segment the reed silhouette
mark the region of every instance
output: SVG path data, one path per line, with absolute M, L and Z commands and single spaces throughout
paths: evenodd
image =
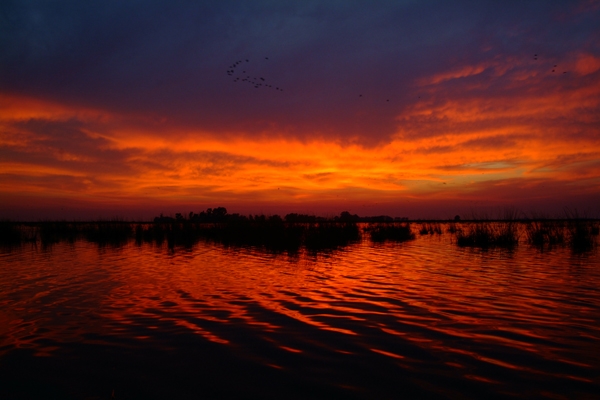
M 278 215 L 264 216 L 266 215 L 243 216 L 236 214 L 228 214 L 224 207 L 212 208 L 197 214 L 190 213 L 188 219 L 182 218 L 180 213 L 174 218 L 161 216 L 155 218 L 153 224 L 138 224 L 135 228 L 135 243 L 154 242 L 160 246 L 166 240 L 170 248 L 177 246 L 189 247 L 201 240 L 211 241 L 228 246 L 249 246 L 261 248 L 270 252 L 297 252 L 303 247 L 310 251 L 321 251 L 339 248 L 360 240 L 360 231 L 356 223 L 336 219 L 328 220 L 324 218 L 299 214 L 289 214 L 282 218 Z
M 460 228 L 456 222 L 451 222 L 449 224 L 448 222 L 447 231 L 448 233 L 453 234 L 457 233 L 460 229 Z M 454 220 L 456 221 L 456 219 Z
M 569 246 L 573 252 L 584 252 L 592 250 L 596 247 L 596 236 L 598 236 L 600 229 L 598 221 L 582 216 L 576 211 L 567 210 L 565 212 L 565 218 L 561 219 L 552 219 L 536 216 L 530 221 L 526 221 L 526 233 L 528 243 L 541 249 L 557 246 Z
M 116 219 L 115 220 L 105 221 L 99 223 L 85 224 L 81 227 L 81 232 L 88 241 L 96 243 L 100 245 L 109 245 L 118 246 L 125 243 L 132 237 L 133 231 L 132 225 L 128 222 Z
M 526 221 L 525 230 L 527 242 L 532 245 L 540 248 L 557 246 L 565 244 L 565 221 L 561 220 L 542 219 L 544 218 Z
M 422 223 L 419 232 L 421 235 L 425 235 L 430 234 L 428 235 L 436 234 L 441 235 L 442 233 L 442 229 L 440 223 Z
M 334 249 L 345 246 L 360 239 L 360 233 L 356 224 L 348 223 L 323 222 L 319 223 L 288 223 L 277 217 L 271 217 L 263 219 L 254 217 L 253 220 L 243 219 L 219 223 L 200 223 L 186 222 L 156 223 L 145 229 L 141 226 L 136 227 L 136 236 L 145 241 L 154 241 L 159 244 L 166 239 L 169 247 L 180 246 L 189 247 L 201 240 L 206 240 L 222 244 L 226 246 L 248 246 L 257 247 L 272 252 L 297 252 L 303 246 L 308 250 L 314 251 Z
M 3 220 L 0 223 L 0 243 L 5 246 L 9 247 L 22 244 L 23 239 L 22 231 L 20 228 L 19 224 L 11 221 Z
M 381 223 L 371 226 L 369 230 L 371 241 L 381 243 L 381 242 L 390 241 L 401 242 L 415 239 L 415 235 L 412 231 L 410 223 L 406 222 L 401 223 Z
M 352 222 L 325 222 L 323 223 L 311 224 L 305 225 L 306 229 L 304 232 L 304 244 L 308 250 L 315 251 L 319 250 L 334 249 L 346 246 L 361 239 L 360 231 L 356 223 Z
M 79 224 L 65 221 L 44 221 L 39 224 L 38 233 L 42 246 L 50 246 L 55 243 L 63 241 L 74 242 L 81 234 Z
M 466 226 L 465 229 L 458 230 L 456 233 L 456 242 L 458 246 L 463 247 L 492 248 L 492 247 L 513 248 L 517 246 L 519 242 L 519 236 L 516 221 L 476 221 Z
M 576 210 L 572 211 L 568 209 L 565 209 L 566 218 L 567 216 L 566 225 L 568 243 L 573 252 L 586 252 L 596 248 L 596 236 L 598 236 L 600 229 L 598 225 L 598 221 L 591 220 L 585 216 L 580 216 Z
M 206 225 L 201 228 L 201 232 L 205 238 L 229 246 L 250 246 L 262 248 L 268 251 L 275 252 L 297 252 L 302 245 L 303 225 L 285 223 L 282 219 L 273 217 L 264 219 L 259 217 L 252 220 L 242 220 L 232 221 L 225 223 Z
M 62 241 L 72 242 L 82 239 L 104 246 L 120 246 L 133 239 L 138 246 L 148 242 L 161 247 L 165 242 L 170 250 L 177 247 L 190 248 L 202 241 L 208 241 L 228 246 L 250 246 L 274 253 L 283 252 L 294 253 L 303 249 L 313 252 L 335 250 L 360 241 L 364 232 L 374 242 L 394 241 L 399 242 L 416 239 L 409 220 L 385 216 L 363 217 L 345 211 L 332 218 L 319 217 L 312 215 L 290 213 L 283 218 L 278 215 L 251 215 L 229 214 L 225 207 L 216 207 L 197 213 L 191 212 L 187 214 L 178 213 L 173 217 L 160 215 L 151 222 L 129 222 L 118 218 L 91 222 L 75 221 L 52 221 L 28 222 L 0 221 L 0 245 L 4 247 L 18 246 L 25 242 L 38 243 L 46 247 Z M 599 221 L 580 216 L 575 212 L 566 212 L 563 219 L 550 219 L 535 215 L 528 219 L 517 219 L 517 211 L 509 210 L 504 214 L 504 219 L 494 220 L 479 217 L 469 220 L 454 219 L 448 223 L 446 231 L 455 237 L 457 245 L 461 247 L 494 248 L 512 248 L 518 245 L 521 231 L 526 242 L 541 249 L 556 246 L 568 246 L 575 252 L 586 252 L 596 248 L 596 239 L 600 230 Z M 421 221 L 417 232 L 421 235 L 442 235 L 442 224 L 438 221 Z

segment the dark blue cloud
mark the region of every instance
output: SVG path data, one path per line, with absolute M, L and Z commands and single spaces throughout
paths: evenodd
M 287 2 L 208 1 L 196 2 L 109 1 L 94 3 L 75 1 L 8 1 L 0 5 L 0 90 L 76 104 L 168 118 L 169 123 L 205 131 L 244 131 L 251 135 L 273 129 L 305 139 L 314 135 L 372 143 L 387 139 L 398 128 L 395 116 L 416 102 L 422 94 L 416 83 L 424 77 L 499 56 L 531 57 L 534 53 L 553 61 L 578 48 L 598 55 L 599 9 L 585 9 L 586 2 L 543 1 L 517 2 L 446 1 L 358 2 L 337 1 Z M 262 82 L 284 90 L 279 91 L 234 80 L 238 77 L 265 78 Z M 226 73 L 234 62 L 248 59 L 243 75 L 238 65 L 235 76 Z

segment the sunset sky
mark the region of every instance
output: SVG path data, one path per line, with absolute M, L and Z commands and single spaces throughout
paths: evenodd
M 138 219 L 223 206 L 231 213 L 304 213 L 334 216 L 345 210 L 364 216 L 382 214 L 420 218 L 450 218 L 456 214 L 493 213 L 511 206 L 525 213 L 560 215 L 565 208 L 600 217 L 600 1 L 220 1 L 19 1 L 0 2 L 0 218 L 33 220 L 58 218 L 81 219 L 118 217 Z

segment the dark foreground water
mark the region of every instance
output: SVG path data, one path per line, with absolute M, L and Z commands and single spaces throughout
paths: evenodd
M 228 398 L 478 398 L 501 397 L 536 398 L 598 398 L 600 394 L 600 257 L 596 251 L 575 254 L 566 247 L 543 252 L 523 244 L 513 251 L 461 249 L 452 243 L 452 235 L 421 236 L 412 242 L 375 244 L 366 240 L 338 251 L 318 254 L 276 255 L 249 248 L 229 248 L 202 242 L 187 250 L 131 243 L 120 247 L 102 247 L 88 242 L 58 243 L 49 248 L 28 244 L 0 251 L 0 399 L 111 399 L 175 399 Z

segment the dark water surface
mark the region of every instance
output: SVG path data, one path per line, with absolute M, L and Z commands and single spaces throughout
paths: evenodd
M 575 254 L 565 247 L 543 252 L 522 244 L 514 250 L 475 250 L 456 247 L 451 234 L 420 236 L 412 242 L 376 244 L 366 241 L 329 253 L 270 254 L 251 248 L 225 248 L 216 244 L 200 243 L 190 249 L 176 249 L 132 242 L 120 247 L 102 247 L 82 240 L 45 247 L 28 245 L 0 251 L 0 399 L 111 399 L 143 399 L 256 398 L 468 398 L 501 397 L 538 398 L 598 398 L 600 394 L 600 257 L 597 251 Z

